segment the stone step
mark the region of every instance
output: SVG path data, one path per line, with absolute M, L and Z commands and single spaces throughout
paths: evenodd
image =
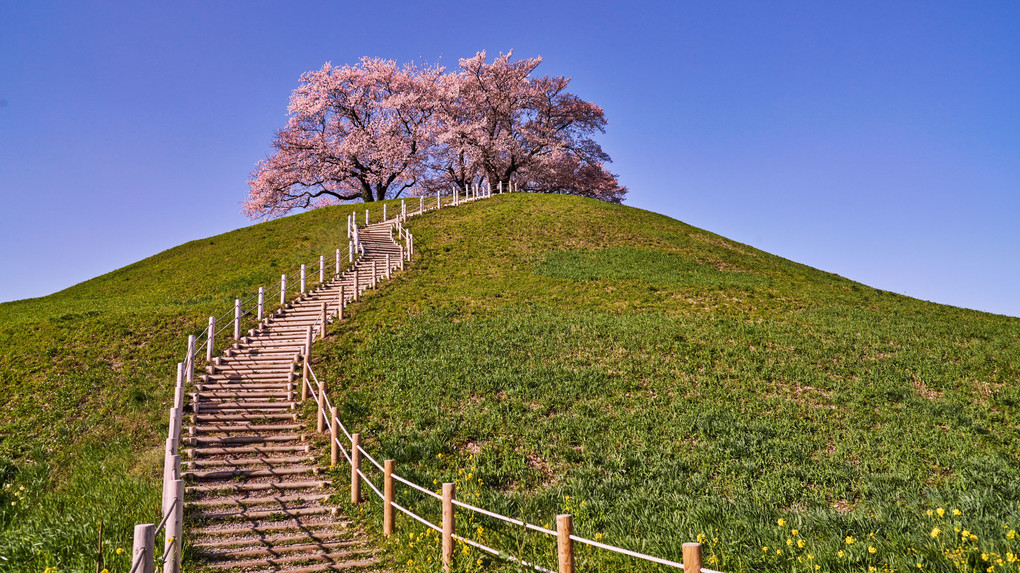
M 182 443 L 194 446 L 209 445 L 251 444 L 304 441 L 304 436 L 297 434 L 284 434 L 282 435 L 235 436 L 199 436 L 182 438 Z
M 314 456 L 291 456 L 289 457 L 250 457 L 219 459 L 199 459 L 182 461 L 182 465 L 194 468 L 251 465 L 289 465 L 304 462 L 309 462 L 314 460 Z
M 246 533 L 242 530 L 238 530 L 232 535 L 237 538 L 224 540 L 193 542 L 192 546 L 202 550 L 249 546 L 253 545 L 278 546 L 286 546 L 291 542 L 311 541 L 318 542 L 329 542 L 337 537 L 338 532 L 326 529 L 320 532 L 308 532 L 301 535 L 287 534 L 267 535 L 250 530 L 247 537 L 242 537 Z
M 336 513 L 335 508 L 320 506 L 314 507 L 288 508 L 280 508 L 272 510 L 249 510 L 221 512 L 210 512 L 201 514 L 201 518 L 207 521 L 220 520 L 243 521 L 261 520 L 267 518 L 276 519 L 280 519 L 288 517 L 303 517 L 321 515 L 331 515 Z
M 205 413 L 193 414 L 193 418 L 196 423 L 201 422 L 247 421 L 249 422 L 257 420 L 297 420 L 299 415 L 295 413 L 278 412 L 274 413 L 250 414 L 223 414 Z
M 245 391 L 229 390 L 210 390 L 205 387 L 200 391 L 193 395 L 193 399 L 196 394 L 201 404 L 227 400 L 237 401 L 273 398 L 284 400 L 294 400 L 290 394 L 295 390 L 293 388 L 274 391 L 272 390 L 249 390 Z
M 300 424 L 259 424 L 241 423 L 237 424 L 199 425 L 191 426 L 188 432 L 201 433 L 216 433 L 246 431 L 279 431 L 296 430 L 300 429 L 304 426 Z
M 273 533 L 312 530 L 327 530 L 338 527 L 346 528 L 351 523 L 346 521 L 313 521 L 299 517 L 283 522 L 271 522 L 255 525 L 236 525 L 236 524 L 190 529 L 191 534 L 197 536 L 208 536 L 212 537 L 225 536 L 233 537 L 247 534 L 260 536 Z
M 197 403 L 199 412 L 212 412 L 217 413 L 231 411 L 277 411 L 291 409 L 295 408 L 295 402 L 213 402 L 204 400 Z M 195 406 L 194 400 L 192 405 Z
M 185 490 L 201 493 L 219 492 L 222 491 L 241 492 L 264 491 L 278 491 L 298 489 L 316 489 L 323 488 L 332 483 L 327 481 L 297 481 L 295 482 L 283 482 L 240 484 L 239 483 L 223 485 L 205 485 L 187 486 Z
M 201 448 L 192 448 L 185 450 L 189 457 L 194 458 L 202 456 L 225 455 L 231 455 L 249 453 L 257 454 L 291 452 L 302 452 L 307 453 L 311 451 L 311 447 L 308 443 L 304 445 L 286 446 L 242 446 L 230 448 L 213 447 Z
M 225 561 L 209 563 L 209 567 L 220 569 L 234 569 L 241 570 L 262 567 L 295 573 L 303 569 L 280 569 L 291 563 L 298 564 L 311 561 L 324 562 L 332 566 L 332 569 L 316 569 L 312 571 L 333 570 L 347 570 L 367 567 L 377 564 L 377 560 L 373 558 L 367 558 L 355 559 L 359 557 L 373 555 L 373 550 L 365 549 L 330 553 L 301 555 L 288 557 L 279 557 L 241 561 Z M 343 569 L 336 569 L 340 565 Z
M 255 498 L 216 498 L 195 500 L 187 502 L 188 506 L 207 507 L 235 506 L 238 507 L 249 507 L 268 504 L 319 501 L 323 501 L 329 498 L 331 494 L 306 494 L 302 495 L 279 496 Z
M 233 479 L 241 477 L 253 478 L 258 477 L 275 477 L 289 475 L 302 475 L 306 474 L 319 475 L 319 468 L 311 466 L 291 466 L 293 467 L 257 469 L 232 469 L 201 471 L 195 471 L 193 470 L 182 472 L 183 477 L 198 480 L 218 480 Z

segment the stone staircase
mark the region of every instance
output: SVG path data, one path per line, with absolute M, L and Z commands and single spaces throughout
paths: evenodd
M 354 274 L 351 270 L 297 299 L 261 323 L 211 364 L 192 396 L 192 424 L 182 442 L 188 458 L 185 464 L 187 537 L 210 569 L 257 572 L 376 571 L 380 568 L 375 552 L 362 534 L 325 502 L 334 490 L 315 461 L 308 429 L 298 420 L 296 399 L 300 394 L 300 375 L 295 370 L 311 324 L 317 331 L 324 303 L 332 320 L 337 312 L 341 285 L 348 301 L 355 297 Z M 356 262 L 359 293 L 371 287 L 373 268 L 381 279 L 400 265 L 401 248 L 392 238 L 390 222 L 360 228 L 360 240 L 365 252 Z

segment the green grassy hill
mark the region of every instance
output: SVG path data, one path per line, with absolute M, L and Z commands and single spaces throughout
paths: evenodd
M 368 296 L 316 349 L 318 371 L 334 382 L 330 394 L 349 427 L 367 437 L 369 450 L 397 461 L 400 472 L 424 484 L 455 480 L 473 503 L 539 523 L 552 523 L 556 513 L 570 512 L 578 534 L 669 558 L 679 558 L 682 542 L 703 538 L 709 567 L 726 571 L 901 570 L 1016 570 L 1020 543 L 1012 531 L 1020 522 L 1020 447 L 1017 416 L 1020 320 L 933 304 L 881 291 L 788 261 L 653 213 L 574 197 L 519 194 L 494 198 L 411 220 L 419 256 L 410 269 Z M 344 218 L 350 208 L 328 208 L 193 242 L 51 296 L 0 305 L 1 394 L 14 397 L 0 406 L 0 553 L 25 570 L 86 568 L 99 518 L 126 548 L 131 525 L 155 514 L 156 484 L 173 366 L 183 352 L 183 338 L 232 301 L 316 255 L 346 244 Z M 551 566 L 555 557 L 540 542 L 487 521 L 477 521 L 485 541 Z M 438 546 L 401 536 L 390 553 L 410 570 L 433 570 Z M 632 562 L 585 549 L 578 558 L 581 570 L 644 570 Z M 404 502 L 429 513 L 431 505 L 401 492 Z

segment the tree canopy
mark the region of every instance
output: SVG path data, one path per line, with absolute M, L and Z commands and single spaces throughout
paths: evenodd
M 513 181 L 521 191 L 577 194 L 620 203 L 627 191 L 605 167 L 611 160 L 591 135 L 606 131 L 603 109 L 567 91 L 568 77 L 532 77 L 542 58 L 511 61 L 512 51 L 488 62 L 484 51 L 461 61 L 453 73 L 437 66 L 408 64 L 401 66 L 391 60 L 364 58 L 355 66 L 334 67 L 328 62 L 321 70 L 302 74 L 300 86 L 291 95 L 287 125 L 278 131 L 272 144 L 274 153 L 258 164 L 249 181 L 249 195 L 243 206 L 246 214 L 252 218 L 280 216 L 296 208 L 307 208 L 360 199 L 367 202 L 402 196 L 405 192 L 419 194 L 488 183 L 494 188 Z

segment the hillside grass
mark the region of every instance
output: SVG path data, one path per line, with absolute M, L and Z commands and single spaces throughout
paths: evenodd
M 513 194 L 424 215 L 409 222 L 418 252 L 412 266 L 350 309 L 350 317 L 315 346 L 316 366 L 349 428 L 362 433 L 375 457 L 397 459 L 399 473 L 428 486 L 455 480 L 460 498 L 503 513 L 552 526 L 556 513 L 571 512 L 579 535 L 677 560 L 682 542 L 703 539 L 709 568 L 731 571 L 850 571 L 877 569 L 951 571 L 1017 570 L 1007 555 L 1018 554 L 1020 468 L 1017 417 L 1020 320 L 923 302 L 878 290 L 758 251 L 654 213 L 572 197 Z M 0 305 L 0 571 L 93 570 L 98 521 L 105 521 L 106 566 L 125 571 L 133 524 L 156 521 L 162 450 L 175 366 L 190 335 L 264 284 L 269 291 L 281 274 L 346 245 L 345 216 L 359 205 L 317 210 L 189 243 L 48 297 Z M 550 542 L 459 511 L 459 531 L 546 566 L 556 565 Z M 398 516 L 399 540 L 390 541 L 387 561 L 409 571 L 435 571 L 440 548 L 433 535 Z M 643 571 L 655 569 L 599 550 L 580 549 L 578 570 Z M 510 568 L 473 551 L 457 556 L 459 570 Z M 398 500 L 437 520 L 439 505 L 398 489 Z M 342 506 L 378 529 L 378 504 Z M 337 470 L 334 480 L 342 501 L 345 472 Z
M 728 571 L 824 571 L 909 570 L 959 571 L 1016 570 L 1020 544 L 1013 530 L 1020 522 L 1020 450 L 1017 415 L 1020 320 L 924 302 L 882 291 L 773 256 L 654 213 L 572 197 L 519 194 L 495 198 L 411 220 L 419 256 L 410 269 L 351 309 L 351 317 L 316 348 L 317 370 L 332 382 L 331 397 L 351 431 L 361 432 L 377 459 L 395 458 L 399 472 L 433 488 L 452 480 L 472 504 L 550 526 L 559 512 L 573 513 L 577 534 L 679 561 L 684 541 L 702 540 L 708 567 Z M 460 511 L 461 530 L 512 554 L 555 568 L 555 546 L 535 535 Z M 398 561 L 409 571 L 435 571 L 439 550 L 435 535 L 399 517 L 399 539 L 390 543 Z M 587 548 L 580 551 L 579 570 L 643 571 L 655 568 Z M 399 489 L 398 499 L 438 521 L 438 503 Z M 505 568 L 472 550 L 459 557 L 461 570 Z M 361 510 L 369 521 L 378 519 L 377 504 Z
M 328 270 L 333 265 L 335 248 L 343 248 L 346 265 L 346 215 L 353 209 L 364 212 L 364 205 L 322 209 L 188 243 L 46 297 L 0 304 L 0 549 L 0 571 L 95 571 L 99 522 L 104 521 L 104 559 L 110 571 L 126 571 L 134 523 L 158 523 L 163 451 L 177 362 L 184 359 L 187 335 L 201 333 L 210 315 L 220 316 L 232 310 L 234 297 L 249 298 L 263 284 L 268 292 L 278 288 L 281 273 L 294 273 L 302 263 L 311 264 L 324 254 Z M 221 334 L 216 347 L 226 346 L 230 330 Z M 293 277 L 288 284 L 292 294 L 298 285 Z M 272 307 L 273 297 L 267 295 L 267 306 Z

